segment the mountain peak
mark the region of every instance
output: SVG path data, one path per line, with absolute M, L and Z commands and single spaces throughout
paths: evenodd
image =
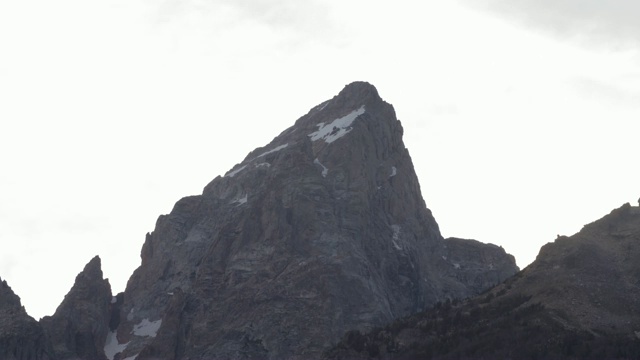
M 22 306 L 19 298 L 10 287 L 5 280 L 0 279 L 0 359 L 50 359 L 51 350 L 47 343 L 44 331 L 33 318 L 30 317 Z
M 186 197 L 177 202 L 170 214 L 159 216 L 154 232 L 147 234 L 141 253 L 141 264 L 128 281 L 125 293 L 112 297 L 108 281 L 101 278 L 100 257 L 94 257 L 79 274 L 74 285 L 54 315 L 42 320 L 59 358 L 144 358 L 316 358 L 346 330 L 365 330 L 422 309 L 444 299 L 467 297 L 518 271 L 514 261 L 501 250 L 463 240 L 445 241 L 422 197 L 411 158 L 402 140 L 403 129 L 391 105 L 382 100 L 374 86 L 363 81 L 348 84 L 339 94 L 312 109 L 265 146 L 255 149 L 223 176 L 217 177 L 206 186 L 202 195 Z
M 148 235 L 142 250 L 142 263 L 128 282 L 121 311 L 121 330 L 149 323 L 162 323 L 159 333 L 178 330 L 169 326 L 170 309 L 178 307 L 176 288 L 182 289 L 192 306 L 181 316 L 189 321 L 192 330 L 188 338 L 181 339 L 185 354 L 197 358 L 237 358 L 242 353 L 258 358 L 288 358 L 296 354 L 314 358 L 345 330 L 370 328 L 433 304 L 446 298 L 466 297 L 518 271 L 512 259 L 494 249 L 485 252 L 471 251 L 466 240 L 449 249 L 421 195 L 420 188 L 411 159 L 402 139 L 403 130 L 392 106 L 381 99 L 375 87 L 367 82 L 354 82 L 344 87 L 337 95 L 313 108 L 268 144 L 254 150 L 222 177 L 217 177 L 206 186 L 202 195 L 183 198 L 176 204 L 171 213 L 160 217 L 153 232 Z M 143 336 L 133 336 L 131 345 L 120 355 L 127 358 L 156 347 L 154 341 Z M 500 272 L 477 254 L 484 254 L 504 262 L 504 271 Z M 462 271 L 473 272 L 473 278 L 463 275 Z
M 372 100 L 380 101 L 382 100 L 379 95 L 377 90 L 374 85 L 364 81 L 357 81 L 346 85 L 339 93 L 336 98 L 341 98 L 357 100 L 364 102 Z
M 84 274 L 92 278 L 97 278 L 102 279 L 103 274 L 101 268 L 101 258 L 97 255 L 91 259 L 85 266 L 81 274 Z
M 50 339 L 57 357 L 65 359 L 77 356 L 83 359 L 102 359 L 101 353 L 108 330 L 108 326 L 110 319 L 110 308 L 112 301 L 111 289 L 108 280 L 104 279 L 101 267 L 101 259 L 96 255 L 85 266 L 82 272 L 77 275 L 75 282 L 71 289 L 53 315 L 44 317 L 40 322 L 43 327 L 50 335 Z
M 0 310 L 9 309 L 16 310 L 14 309 L 19 309 L 22 307 L 21 303 L 20 298 L 16 295 L 8 284 L 7 281 L 0 278 Z

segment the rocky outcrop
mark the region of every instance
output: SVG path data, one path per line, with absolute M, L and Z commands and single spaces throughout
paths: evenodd
M 53 354 L 47 340 L 44 332 L 40 325 L 32 318 L 28 315 L 22 306 L 19 297 L 13 293 L 6 281 L 0 279 L 0 359 L 13 360 L 53 360 Z
M 106 360 L 104 352 L 105 340 L 109 331 L 110 311 L 114 299 L 111 294 L 110 284 L 103 276 L 100 259 L 97 255 L 87 264 L 82 272 L 77 275 L 73 286 L 53 315 L 44 317 L 40 322 L 46 331 L 52 343 L 56 359 Z
M 542 247 L 534 263 L 525 270 L 522 277 L 514 282 L 524 294 L 532 296 L 532 300 L 544 303 L 550 310 L 570 316 L 573 327 L 587 330 L 622 333 L 633 335 L 635 331 L 640 331 L 640 256 L 640 208 L 631 206 L 627 203 L 599 220 L 584 226 L 580 232 L 570 237 L 562 236 Z
M 172 359 L 193 358 L 314 358 L 337 340 L 344 331 L 354 329 L 365 330 L 418 311 L 445 299 L 467 297 L 517 271 L 513 258 L 492 247 L 462 240 L 443 240 L 434 217 L 424 203 L 409 154 L 402 141 L 403 130 L 392 106 L 382 100 L 373 86 L 360 82 L 347 85 L 337 96 L 317 106 L 264 147 L 258 148 L 223 176 L 218 177 L 205 187 L 202 195 L 180 199 L 170 214 L 159 217 L 154 231 L 147 235 L 141 254 L 142 263 L 129 280 L 122 300 L 118 329 L 107 337 L 108 356 Z
M 640 215 L 640 209 L 626 204 L 601 219 L 586 226 L 578 233 L 570 237 L 562 236 L 542 248 L 537 258 L 530 266 L 484 294 L 459 303 L 444 303 L 432 310 L 401 319 L 382 329 L 368 334 L 349 333 L 339 345 L 325 355 L 329 358 L 338 359 L 399 358 L 451 359 L 456 358 L 492 359 L 503 358 L 537 359 L 635 359 L 640 353 Z
M 478 294 L 498 284 L 515 273 L 519 270 L 515 265 L 515 258 L 511 255 L 506 253 L 502 247 L 491 244 L 486 244 L 475 240 L 455 238 L 446 238 L 443 255 L 438 259 L 438 272 L 445 275 L 456 279 L 464 286 L 466 291 L 470 290 L 470 294 Z

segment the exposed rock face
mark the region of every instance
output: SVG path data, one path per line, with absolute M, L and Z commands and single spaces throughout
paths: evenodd
M 486 244 L 473 240 L 454 238 L 447 238 L 445 242 L 445 251 L 439 262 L 442 266 L 438 267 L 439 272 L 448 277 L 456 278 L 460 284 L 471 290 L 470 294 L 477 294 L 496 285 L 516 273 L 518 269 L 514 266 L 515 262 L 515 258 L 511 255 L 506 253 L 504 249 L 498 246 L 491 244 Z
M 62 359 L 105 360 L 104 351 L 105 339 L 109 330 L 110 310 L 112 298 L 110 284 L 103 276 L 100 258 L 96 256 L 87 264 L 82 272 L 77 275 L 74 285 L 58 308 L 53 316 L 44 317 L 40 322 L 46 331 L 52 342 L 56 359 Z
M 524 294 L 532 295 L 532 300 L 544 303 L 548 308 L 571 317 L 572 326 L 580 329 L 631 334 L 635 331 L 640 331 L 640 264 L 640 208 L 631 206 L 627 203 L 601 219 L 585 226 L 580 232 L 570 237 L 560 237 L 553 242 L 542 247 L 534 263 L 524 271 L 522 278 L 516 283 Z
M 626 204 L 601 219 L 584 227 L 580 232 L 570 237 L 560 237 L 542 248 L 536 260 L 527 268 L 485 294 L 458 304 L 446 304 L 435 309 L 400 320 L 382 330 L 369 334 L 350 333 L 340 345 L 327 354 L 328 358 L 343 359 L 374 358 L 418 358 L 449 359 L 453 358 L 584 359 L 634 359 L 640 354 L 640 252 L 640 209 Z
M 52 352 L 42 328 L 35 320 L 28 315 L 22 306 L 19 297 L 13 293 L 6 281 L 0 279 L 0 359 L 9 360 L 49 360 L 53 358 Z
M 205 187 L 202 195 L 182 198 L 169 215 L 159 216 L 154 232 L 148 234 L 141 253 L 142 263 L 129 280 L 124 296 L 117 334 L 110 334 L 106 342 L 112 354 L 107 356 L 172 359 L 229 358 L 315 358 L 349 329 L 365 330 L 422 309 L 444 299 L 469 296 L 517 271 L 513 258 L 492 246 L 460 240 L 443 240 L 435 220 L 424 203 L 410 157 L 402 141 L 403 130 L 391 105 L 384 102 L 370 83 L 352 83 L 332 99 L 317 106 L 264 147 L 256 149 L 223 177 L 218 177 Z M 442 258 L 455 259 L 460 269 Z

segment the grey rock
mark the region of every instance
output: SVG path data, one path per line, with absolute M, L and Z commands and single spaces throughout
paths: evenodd
M 105 360 L 104 351 L 105 340 L 109 329 L 110 313 L 112 305 L 111 289 L 108 280 L 103 279 L 100 257 L 96 256 L 87 264 L 82 272 L 77 275 L 73 286 L 53 315 L 42 318 L 40 322 L 51 340 L 56 359 Z
M 561 236 L 554 241 L 543 246 L 534 262 L 522 271 L 522 276 L 514 283 L 512 292 L 517 291 L 532 296 L 532 301 L 543 303 L 548 308 L 568 317 L 572 326 L 576 328 L 600 331 L 604 333 L 618 333 L 633 334 L 640 322 L 640 233 L 640 209 L 627 203 L 600 219 L 584 226 L 581 231 L 569 237 Z
M 518 271 L 514 257 L 506 253 L 503 248 L 492 244 L 487 244 L 474 240 L 455 238 L 446 238 L 444 253 L 438 262 L 440 266 L 438 267 L 440 272 L 456 279 L 466 287 L 462 291 L 467 291 L 471 290 L 471 295 L 480 293 L 500 283 Z
M 18 297 L 4 280 L 0 279 L 0 359 L 7 360 L 53 360 L 53 353 L 42 327 L 32 318 L 27 314 Z
M 349 330 L 356 329 L 364 331 L 428 307 L 444 299 L 470 296 L 518 271 L 513 258 L 492 246 L 461 240 L 444 240 L 432 215 L 424 202 L 410 156 L 402 141 L 403 129 L 392 106 L 382 100 L 373 86 L 362 81 L 347 86 L 335 97 L 315 107 L 266 146 L 256 149 L 226 174 L 215 179 L 204 188 L 202 195 L 187 197 L 177 202 L 170 214 L 159 217 L 154 231 L 147 235 L 141 254 L 142 263 L 131 277 L 123 296 L 117 332 L 119 343 L 126 346 L 117 356 L 124 358 L 138 355 L 138 359 L 263 358 L 279 359 L 316 357 Z M 461 269 L 454 269 L 452 263 L 444 263 L 443 256 L 459 262 Z M 488 269 L 487 259 L 500 269 Z

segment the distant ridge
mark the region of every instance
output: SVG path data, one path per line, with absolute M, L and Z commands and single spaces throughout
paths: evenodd
M 585 226 L 580 232 L 570 237 L 562 236 L 543 247 L 535 261 L 521 272 L 486 293 L 461 302 L 446 302 L 431 310 L 398 320 L 384 328 L 367 334 L 350 332 L 339 345 L 325 355 L 332 359 L 462 359 L 637 359 L 640 353 L 640 208 L 631 206 L 627 203 L 601 219 Z

